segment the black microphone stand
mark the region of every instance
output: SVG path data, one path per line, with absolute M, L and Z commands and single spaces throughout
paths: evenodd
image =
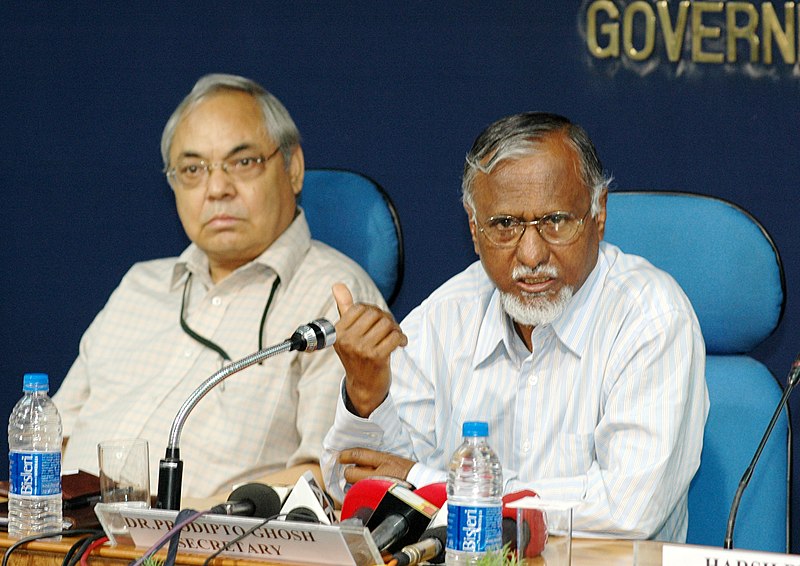
M 793 363 L 787 379 L 787 383 L 781 398 L 752 459 L 749 465 L 740 481 L 733 499 L 729 515 L 724 542 L 724 549 L 733 549 L 733 537 L 735 522 L 742 496 L 752 477 L 756 465 L 765 446 L 780 415 L 787 403 L 790 395 L 795 386 L 800 380 L 800 353 Z
M 332 345 L 335 341 L 336 334 L 333 325 L 325 319 L 318 319 L 297 329 L 291 337 L 276 345 L 266 348 L 222 368 L 202 383 L 182 405 L 173 421 L 165 456 L 160 462 L 157 501 L 157 509 L 180 510 L 183 463 L 180 458 L 179 440 L 185 420 L 200 400 L 212 389 L 228 377 L 246 368 L 283 352 L 298 350 L 312 351 Z

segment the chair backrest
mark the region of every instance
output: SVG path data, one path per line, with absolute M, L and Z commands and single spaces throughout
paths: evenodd
M 332 169 L 310 169 L 305 172 L 304 184 L 299 203 L 305 212 L 313 238 L 332 246 L 357 262 L 371 277 L 390 306 L 398 294 L 402 282 L 404 270 L 404 255 L 403 240 L 398 214 L 389 196 L 377 182 L 361 174 L 352 171 Z
M 689 522 L 687 543 L 722 547 L 731 503 L 739 482 L 752 457 L 781 396 L 781 386 L 766 367 L 746 354 L 775 330 L 784 312 L 785 280 L 779 253 L 762 225 L 744 210 L 722 199 L 687 193 L 663 192 L 611 192 L 608 198 L 605 240 L 620 247 L 624 251 L 642 256 L 677 279 L 691 301 L 699 319 L 707 349 L 706 377 L 710 396 L 710 412 L 705 430 L 701 464 L 689 490 Z M 764 450 L 752 480 L 743 497 L 736 522 L 734 547 L 788 553 L 790 478 L 790 423 L 785 410 Z

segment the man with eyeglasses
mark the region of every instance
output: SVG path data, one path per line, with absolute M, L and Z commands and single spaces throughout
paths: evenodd
M 323 470 L 329 491 L 339 499 L 354 481 L 376 475 L 404 478 L 417 487 L 445 480 L 449 458 L 461 441 L 461 423 L 471 420 L 489 421 L 490 441 L 504 468 L 505 493 L 531 488 L 544 498 L 582 501 L 573 514 L 576 534 L 683 541 L 687 531 L 687 496 L 689 484 L 699 465 L 708 400 L 704 376 L 705 348 L 698 322 L 688 300 L 673 278 L 641 259 L 602 241 L 609 181 L 586 131 L 563 117 L 544 113 L 525 113 L 504 118 L 488 127 L 476 140 L 466 159 L 462 185 L 464 204 L 478 261 L 437 289 L 399 325 L 378 307 L 355 302 L 345 284 L 332 288 L 341 314 L 335 347 L 346 370 L 334 427 L 325 439 Z
M 343 277 L 361 300 L 386 307 L 378 288 L 355 262 L 311 237 L 304 213 L 296 204 L 303 185 L 304 161 L 298 129 L 282 103 L 255 82 L 233 75 L 209 75 L 201 78 L 169 118 L 162 135 L 161 148 L 167 181 L 174 194 L 177 211 L 191 244 L 180 256 L 144 262 L 133 266 L 83 337 L 78 358 L 54 398 L 61 413 L 67 442 L 63 467 L 97 471 L 97 442 L 108 439 L 138 437 L 149 440 L 152 489 L 176 413 L 197 387 L 221 367 L 289 337 L 299 325 L 321 317 L 336 320 L 338 315 L 329 287 Z M 299 352 L 286 353 L 251 367 L 220 384 L 198 403 L 182 430 L 181 456 L 184 462 L 183 495 L 199 497 L 228 492 L 234 484 L 255 479 L 291 483 L 308 468 L 318 473 L 322 439 L 332 423 L 342 367 L 330 348 L 311 355 Z

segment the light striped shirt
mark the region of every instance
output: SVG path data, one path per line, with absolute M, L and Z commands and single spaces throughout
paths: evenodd
M 158 463 L 164 456 L 172 422 L 180 406 L 200 384 L 222 367 L 222 356 L 185 334 L 179 323 L 182 295 L 188 275 L 192 274 L 184 317 L 191 330 L 219 345 L 235 361 L 257 351 L 260 320 L 277 273 L 281 278 L 264 325 L 263 348 L 282 342 L 300 325 L 323 316 L 334 322 L 338 317 L 330 286 L 337 281 L 345 282 L 359 300 L 386 306 L 377 288 L 358 264 L 322 243 L 312 240 L 303 212 L 264 253 L 214 286 L 209 276 L 207 256 L 191 244 L 179 258 L 160 259 L 134 265 L 83 336 L 78 357 L 54 398 L 62 416 L 65 436 L 70 437 L 62 466 L 98 472 L 97 443 L 107 439 L 141 437 L 150 441 L 151 491 L 157 489 Z M 231 376 L 206 395 L 187 418 L 180 440 L 181 457 L 184 462 L 183 495 L 204 497 L 220 491 L 229 491 L 232 484 L 301 463 L 319 461 L 322 440 L 333 420 L 342 367 L 332 347 L 315 353 L 286 352 Z
M 392 354 L 392 388 L 386 401 L 366 420 L 347 412 L 340 395 L 335 425 L 326 438 L 323 468 L 331 494 L 341 499 L 344 490 L 343 467 L 334 460 L 340 450 L 358 445 L 395 453 L 417 461 L 407 480 L 418 486 L 444 480 L 450 456 L 461 441 L 461 424 L 469 420 L 489 421 L 490 442 L 503 464 L 506 493 L 530 487 L 545 498 L 581 500 L 573 518 L 576 534 L 683 541 L 687 532 L 687 488 L 699 465 L 708 400 L 704 376 L 705 349 L 699 325 L 689 301 L 673 279 L 644 260 L 603 242 L 596 267 L 558 320 L 532 330 L 533 352 L 527 350 L 502 308 L 498 292 L 478 262 L 444 284 L 402 322 L 409 346 Z

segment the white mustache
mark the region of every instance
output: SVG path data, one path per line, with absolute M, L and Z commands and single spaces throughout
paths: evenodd
M 239 219 L 247 218 L 247 211 L 243 208 L 229 203 L 224 205 L 213 205 L 203 210 L 200 221 L 202 223 L 206 223 L 210 221 L 215 217 L 224 215 Z
M 516 279 L 520 279 L 528 277 L 538 277 L 542 276 L 554 278 L 558 278 L 559 274 L 558 270 L 555 266 L 549 265 L 542 265 L 532 269 L 530 266 L 518 265 L 512 270 L 512 278 Z

